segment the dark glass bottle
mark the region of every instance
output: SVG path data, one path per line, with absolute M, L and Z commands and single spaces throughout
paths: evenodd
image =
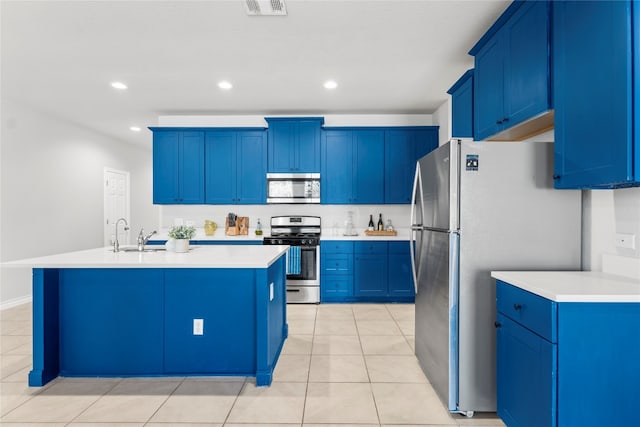
M 377 230 L 379 231 L 383 231 L 384 229 L 384 224 L 382 219 L 382 215 L 380 212 L 379 217 L 379 219 L 377 223 Z
M 372 217 L 372 215 L 370 215 L 370 217 L 368 225 L 368 230 L 373 231 L 375 228 L 374 223 Z

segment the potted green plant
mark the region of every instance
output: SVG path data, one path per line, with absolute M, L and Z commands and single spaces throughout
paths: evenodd
M 174 248 L 175 252 L 188 252 L 189 248 L 189 240 L 193 238 L 196 233 L 196 229 L 192 226 L 186 226 L 182 225 L 180 226 L 175 226 L 170 229 L 168 233 L 169 237 L 175 240 L 175 244 Z

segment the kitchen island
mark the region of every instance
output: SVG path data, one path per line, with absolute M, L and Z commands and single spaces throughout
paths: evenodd
M 198 376 L 255 376 L 257 386 L 270 385 L 277 360 L 287 335 L 285 283 L 285 256 L 288 246 L 204 246 L 192 248 L 189 253 L 155 252 L 112 252 L 110 248 L 101 248 L 12 262 L 33 267 L 33 368 L 28 377 L 30 386 L 41 386 L 57 377 Z

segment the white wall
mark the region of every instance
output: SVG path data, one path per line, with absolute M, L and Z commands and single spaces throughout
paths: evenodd
M 3 100 L 1 130 L 1 167 L 0 262 L 8 261 L 103 246 L 103 168 L 108 167 L 131 172 L 131 229 L 136 232 L 143 224 L 147 228 L 157 227 L 157 208 L 152 205 L 151 184 L 151 141 L 148 148 L 135 146 L 94 133 L 72 123 L 68 123 Z M 6 307 L 29 298 L 31 294 L 30 270 L 2 267 L 0 278 L 0 306 Z
M 439 131 L 439 146 L 440 146 L 451 140 L 452 136 L 451 121 L 452 123 L 451 97 L 449 96 L 447 100 L 439 106 L 437 110 L 433 114 L 433 125 L 440 126 Z
M 400 229 L 409 227 L 410 205 L 320 205 L 302 204 L 296 205 L 284 204 L 282 205 L 169 205 L 161 207 L 161 226 L 163 230 L 173 225 L 176 218 L 180 218 L 184 221 L 193 221 L 196 228 L 203 228 L 205 218 L 217 222 L 220 229 L 216 234 L 224 232 L 225 218 L 230 211 L 240 216 L 246 216 L 250 218 L 250 229 L 254 228 L 258 218 L 260 219 L 264 229 L 268 229 L 269 221 L 272 216 L 287 215 L 308 215 L 321 217 L 322 233 L 326 235 L 334 233 L 334 226 L 339 234 L 343 234 L 348 211 L 352 211 L 355 229 L 361 236 L 366 228 L 369 220 L 369 215 L 373 215 L 376 224 L 380 212 L 386 225 L 387 219 L 391 219 L 393 227 Z

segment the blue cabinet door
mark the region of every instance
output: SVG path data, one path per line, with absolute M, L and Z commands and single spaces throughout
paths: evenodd
M 154 131 L 153 154 L 153 185 L 154 203 L 161 204 L 194 204 L 203 203 L 204 199 L 204 136 L 202 132 L 165 131 Z
M 296 172 L 307 173 L 320 173 L 320 132 L 323 119 L 307 119 L 298 121 L 298 146 L 296 152 Z
M 308 117 L 306 118 L 265 118 L 269 124 L 268 153 L 268 171 L 275 173 L 320 173 L 320 136 L 321 126 L 324 121 L 322 117 Z
M 545 1 L 531 1 L 524 4 L 509 21 L 504 30 L 505 58 L 505 91 L 503 124 L 505 128 L 515 125 L 550 109 L 549 26 L 549 3 Z
M 438 127 L 429 127 L 429 129 L 416 129 L 412 128 L 406 129 L 387 129 L 385 136 L 385 157 L 384 161 L 385 179 L 385 203 L 389 204 L 396 203 L 406 204 L 411 202 L 416 164 L 417 160 L 430 152 L 438 146 Z
M 354 294 L 359 297 L 383 297 L 387 295 L 388 288 L 387 285 L 387 259 L 385 255 L 375 254 L 364 254 L 355 254 L 354 265 Z
M 634 125 L 632 113 L 635 105 L 638 118 L 638 99 L 633 99 L 633 87 L 638 94 L 637 68 L 635 83 L 632 64 L 634 44 L 638 57 L 638 35 L 632 25 L 633 12 L 637 21 L 638 9 L 628 1 L 600 1 L 596 2 L 553 2 L 553 54 L 554 60 L 553 89 L 555 117 L 555 188 L 607 188 L 640 184 L 640 157 L 637 140 L 634 140 L 633 130 L 639 121 Z
M 231 131 L 224 132 L 220 131 L 206 132 L 205 141 L 206 165 L 206 203 L 211 204 L 232 204 L 236 202 L 236 133 Z
M 264 137 L 265 135 L 264 131 L 242 131 L 237 133 L 237 154 L 236 187 L 238 191 L 236 198 L 236 203 L 241 204 L 266 204 L 266 199 L 265 193 L 266 191 L 266 146 Z
M 179 198 L 178 169 L 179 132 L 153 132 L 153 200 L 154 204 L 166 204 L 177 203 Z
M 358 130 L 353 132 L 353 157 L 354 161 L 353 168 L 353 203 L 362 204 L 380 204 L 384 203 L 384 156 L 385 152 L 384 143 L 384 130 Z
M 497 35 L 479 51 L 475 57 L 474 96 L 474 123 L 475 127 L 474 136 L 477 140 L 482 140 L 496 133 L 502 129 L 504 93 L 504 55 L 502 38 Z
M 387 281 L 388 271 L 388 262 L 387 258 L 388 250 L 388 245 L 386 241 L 375 241 L 371 242 L 363 241 L 356 241 L 354 244 L 354 295 L 360 297 L 386 297 L 388 294 L 388 285 Z
M 389 247 L 388 262 L 388 292 L 391 297 L 413 297 L 415 293 L 414 288 L 410 254 L 410 245 L 408 241 L 402 242 L 388 242 Z
M 324 137 L 322 142 L 321 185 L 321 200 L 323 204 L 347 204 L 354 203 L 353 196 L 353 187 L 352 170 L 353 166 L 352 131 L 343 131 L 329 130 L 324 132 Z
M 260 130 L 248 131 L 210 131 L 206 133 L 206 204 L 264 204 L 266 187 L 266 153 L 265 132 Z
M 204 152 L 204 132 L 183 132 L 180 147 L 179 160 L 179 173 L 178 177 L 180 197 L 180 204 L 200 204 L 204 203 L 205 193 L 205 174 L 204 169 L 205 165 Z
M 551 426 L 556 426 L 557 366 L 557 345 L 553 344 L 514 322 L 502 314 L 498 314 L 497 345 L 497 413 L 508 426 L 528 427 Z M 525 393 L 527 398 L 522 398 Z
M 285 173 L 295 171 L 296 163 L 296 157 L 297 131 L 298 129 L 297 122 L 289 120 L 274 120 L 266 119 L 269 123 L 268 135 L 268 172 Z
M 385 151 L 385 203 L 410 203 L 413 181 L 413 177 L 415 173 L 415 146 L 413 142 L 412 130 L 390 130 L 386 132 Z
M 470 69 L 447 91 L 451 96 L 452 120 L 452 137 L 466 138 L 473 137 L 473 104 L 474 100 L 473 91 L 473 76 L 474 70 Z

